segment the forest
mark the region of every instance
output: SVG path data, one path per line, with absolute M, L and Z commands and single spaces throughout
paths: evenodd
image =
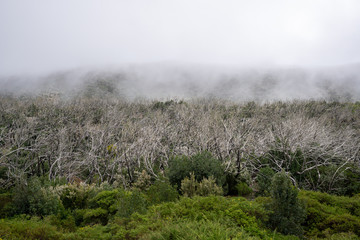
M 213 98 L 203 99 L 157 101 L 141 99 L 130 101 L 119 98 L 85 94 L 70 98 L 64 98 L 59 94 L 40 94 L 35 96 L 3 94 L 0 98 L 0 239 L 360 239 L 360 103 L 316 100 L 257 102 L 235 102 Z

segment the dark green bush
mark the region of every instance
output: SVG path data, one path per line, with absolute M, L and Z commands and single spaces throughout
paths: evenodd
M 169 162 L 168 175 L 171 185 L 177 185 L 179 190 L 181 185 L 181 181 L 186 177 L 190 177 L 190 173 L 192 172 L 195 174 L 195 178 L 199 183 L 204 177 L 208 179 L 211 175 L 216 179 L 216 183 L 220 186 L 224 185 L 225 177 L 224 170 L 222 165 L 220 161 L 212 156 L 210 152 L 202 152 L 191 157 L 183 156 L 178 156 L 171 158 Z
M 236 187 L 238 194 L 238 195 L 243 196 L 243 197 L 248 196 L 253 192 L 251 188 L 250 188 L 246 182 L 241 182 L 237 184 Z
M 29 209 L 31 214 L 40 216 L 44 216 L 53 214 L 57 214 L 61 207 L 61 202 L 59 198 L 56 194 L 52 192 L 50 188 L 41 187 L 41 184 L 39 180 L 35 178 L 30 182 L 29 187 Z
M 354 233 L 360 235 L 359 229 L 360 217 L 360 200 L 356 196 L 352 197 L 337 196 L 324 193 L 308 191 L 301 191 L 299 196 L 306 204 L 307 208 L 307 218 L 303 225 L 307 236 L 327 238 L 331 235 L 345 233 Z
M 110 190 L 106 190 L 98 193 L 95 197 L 90 200 L 91 204 L 96 205 L 94 206 L 99 207 L 107 211 L 111 214 L 115 213 L 116 211 L 116 204 L 119 198 L 120 194 L 118 190 L 114 190 L 108 191 Z
M 10 192 L 0 193 L 0 218 L 3 218 L 11 215 L 11 214 L 12 208 L 11 210 L 12 204 L 11 206 L 12 200 L 12 196 Z
M 118 190 L 106 190 L 99 192 L 96 196 L 89 201 L 89 205 L 92 206 L 92 209 L 87 209 L 82 216 L 84 221 L 84 223 L 89 224 L 89 223 L 106 225 L 108 223 L 109 217 L 115 214 L 117 210 L 117 206 L 120 196 L 120 194 Z
M 51 225 L 56 226 L 63 231 L 70 232 L 74 232 L 76 229 L 76 224 L 74 216 L 68 213 L 68 214 L 65 215 L 59 214 L 55 216 L 56 215 L 53 215 L 49 217 L 50 223 Z
M 82 184 L 66 184 L 68 185 L 63 185 L 59 191 L 61 201 L 62 201 L 63 206 L 67 209 L 73 210 L 78 209 L 83 209 L 88 207 L 89 201 L 92 197 L 96 194 L 94 185 Z
M 154 182 L 154 184 L 150 186 L 146 194 L 149 202 L 149 204 L 157 204 L 163 202 L 165 202 L 174 201 L 178 199 L 179 195 L 176 189 L 170 185 L 170 184 L 167 179 L 159 179 Z
M 55 192 L 53 192 L 49 182 L 43 178 L 33 177 L 28 180 L 28 182 L 24 181 L 20 182 L 13 188 L 12 193 L 12 201 L 8 207 L 11 208 L 11 215 L 22 214 L 30 214 L 40 216 L 42 217 L 47 215 L 56 214 L 61 207 L 61 202 Z
M 129 191 L 120 191 L 120 195 L 119 199 L 118 204 L 117 216 L 122 217 L 128 218 L 129 217 L 135 212 L 140 213 L 145 213 L 147 209 L 148 205 L 148 201 L 146 200 L 146 196 L 141 192 L 137 190 L 135 190 L 131 192 Z
M 85 224 L 99 224 L 106 225 L 108 221 L 109 212 L 104 209 L 100 208 L 99 208 L 95 208 L 97 209 L 86 209 L 84 213 L 83 218 Z
M 275 174 L 272 180 L 271 185 L 271 193 L 272 201 L 270 207 L 273 212 L 270 216 L 269 222 L 272 228 L 277 230 L 282 233 L 288 235 L 296 235 L 300 236 L 303 234 L 303 230 L 301 224 L 305 219 L 306 216 L 305 207 L 298 199 L 298 193 L 297 189 L 293 186 L 291 181 L 285 172 L 280 172 Z
M 257 194 L 261 196 L 270 196 L 270 189 L 272 177 L 274 176 L 275 172 L 269 167 L 263 167 L 265 168 L 261 168 L 257 175 L 256 180 L 257 180 L 258 190 Z

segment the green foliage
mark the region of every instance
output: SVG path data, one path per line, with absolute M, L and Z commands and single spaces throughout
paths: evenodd
M 141 192 L 137 190 L 135 190 L 131 192 L 127 191 L 121 191 L 118 203 L 118 208 L 117 213 L 116 215 L 120 217 L 126 218 L 130 217 L 133 213 L 137 212 L 138 213 L 145 213 L 147 209 L 148 205 L 148 203 L 146 199 L 146 196 Z
M 108 221 L 108 211 L 104 209 L 100 208 L 95 208 L 97 209 L 86 209 L 84 215 L 83 214 L 83 219 L 85 224 L 101 224 L 106 225 Z
M 347 168 L 343 173 L 344 178 L 341 182 L 337 184 L 338 189 L 342 189 L 343 190 L 339 193 L 346 195 L 347 196 L 352 196 L 356 194 L 360 193 L 360 168 L 356 165 L 355 164 L 347 166 Z
M 239 195 L 244 197 L 249 195 L 253 192 L 251 188 L 248 186 L 246 182 L 241 182 L 236 185 L 236 188 Z
M 117 210 L 117 203 L 119 199 L 120 194 L 118 190 L 106 190 L 99 192 L 95 197 L 91 199 L 89 205 L 93 207 L 92 209 L 88 209 L 81 215 L 83 219 L 85 224 L 89 224 L 89 223 L 106 225 L 108 223 L 109 217 L 115 214 Z
M 193 172 L 197 181 L 201 181 L 204 177 L 208 179 L 211 175 L 216 179 L 216 183 L 220 186 L 222 186 L 225 180 L 225 176 L 223 167 L 220 161 L 212 156 L 210 152 L 202 152 L 191 157 L 183 156 L 177 156 L 170 159 L 169 163 L 168 176 L 171 184 L 176 185 L 180 188 L 182 180 L 186 177 L 190 177 L 190 173 Z
M 187 176 L 186 178 L 182 180 L 181 185 L 181 191 L 185 197 L 201 196 L 218 195 L 223 195 L 223 191 L 221 187 L 217 186 L 215 179 L 211 176 L 208 178 L 203 178 L 201 182 L 196 181 L 195 176 L 192 172 L 189 179 Z
M 8 210 L 10 215 L 23 214 L 30 214 L 40 216 L 44 216 L 52 214 L 56 214 L 61 207 L 61 203 L 58 196 L 53 192 L 51 190 L 50 183 L 43 178 L 33 177 L 27 182 L 20 182 L 13 188 L 12 199 L 11 205 L 7 207 L 12 209 Z
M 8 239 L 27 240 L 35 240 L 39 239 L 46 240 L 56 240 L 63 239 L 60 234 L 57 230 L 56 226 L 51 225 L 44 221 L 40 221 L 40 219 L 34 218 L 30 220 L 26 220 L 21 218 L 17 218 L 9 220 L 0 220 L 0 239 L 4 239 L 4 240 Z
M 40 216 L 44 216 L 52 214 L 56 214 L 62 206 L 59 197 L 51 191 L 50 190 L 49 188 L 41 187 L 41 183 L 39 179 L 37 178 L 33 178 L 31 182 L 29 184 L 29 209 L 31 214 Z
M 199 196 L 203 196 L 218 195 L 223 195 L 223 189 L 216 184 L 216 181 L 214 177 L 213 179 L 213 176 L 208 177 L 210 178 L 203 178 L 203 180 L 199 183 L 197 191 Z
M 127 225 L 127 235 L 132 239 L 196 239 L 223 239 L 227 236 L 234 239 L 240 239 L 244 238 L 251 239 L 267 239 L 271 238 L 282 239 L 286 239 L 286 237 L 268 231 L 261 228 L 263 221 L 266 221 L 268 212 L 259 204 L 255 202 L 250 202 L 243 198 L 228 198 L 216 196 L 204 197 L 182 198 L 177 202 L 164 203 L 159 205 L 151 206 L 145 215 L 133 215 Z
M 263 167 L 265 168 L 261 168 L 258 174 L 256 180 L 257 180 L 258 190 L 257 194 L 261 196 L 270 196 L 270 189 L 272 177 L 274 176 L 275 172 L 269 167 Z
M 271 185 L 271 192 L 272 200 L 270 208 L 273 212 L 270 216 L 270 224 L 272 228 L 277 230 L 282 233 L 288 235 L 288 234 L 301 236 L 303 232 L 301 225 L 306 215 L 305 209 L 303 205 L 298 198 L 298 193 L 297 189 L 293 186 L 291 181 L 285 172 L 280 172 L 275 174 L 272 180 Z
M 110 213 L 114 213 L 116 210 L 116 204 L 120 195 L 118 190 L 113 190 L 109 191 L 109 190 L 99 192 L 93 199 L 91 199 L 92 204 L 95 204 L 96 206 L 101 208 L 109 212 Z
M 180 102 L 178 103 L 173 100 L 168 100 L 170 101 L 160 102 L 162 101 L 157 101 L 153 103 L 152 108 L 154 110 L 158 110 L 165 111 L 169 106 L 178 104 L 182 104 L 182 102 Z
M 136 182 L 133 185 L 133 187 L 138 189 L 142 191 L 147 191 L 149 188 L 151 184 L 151 177 L 144 169 L 139 175 Z
M 196 181 L 194 173 L 190 173 L 190 178 L 186 177 L 181 181 L 181 190 L 182 194 L 186 197 L 192 197 L 196 195 L 197 194 L 198 184 L 200 184 Z
M 360 199 L 355 196 L 354 197 L 336 196 L 318 192 L 305 191 L 301 191 L 299 197 L 306 203 L 307 209 L 307 217 L 304 226 L 307 236 L 316 237 L 329 238 L 330 235 L 344 233 L 353 233 L 360 236 Z
M 11 210 L 11 215 L 22 214 L 26 214 L 30 213 L 29 206 L 30 205 L 29 200 L 29 193 L 30 195 L 28 188 L 24 182 L 18 182 L 12 190 L 12 197 Z
M 94 185 L 90 185 L 81 183 L 82 184 L 69 184 L 58 187 L 58 188 L 54 190 L 57 191 L 60 196 L 63 206 L 67 209 L 73 210 L 78 209 L 83 209 L 88 207 L 88 203 L 91 197 L 92 197 L 96 194 Z
M 178 199 L 179 195 L 176 189 L 170 185 L 170 184 L 167 179 L 159 179 L 155 181 L 153 185 L 151 185 L 146 193 L 149 204 L 158 204 L 164 202 L 174 201 Z
M 275 207 L 270 197 L 259 197 L 252 201 L 239 197 L 226 197 L 216 196 L 187 198 L 183 197 L 178 201 L 173 202 L 169 201 L 147 207 L 145 195 L 137 191 L 132 192 L 120 190 L 104 190 L 99 192 L 89 202 L 90 209 L 77 209 L 71 212 L 63 208 L 55 215 L 45 217 L 41 220 L 35 217 L 26 216 L 0 220 L 0 238 L 5 239 L 86 239 L 233 239 L 299 239 L 294 236 L 286 236 L 279 234 L 279 228 L 274 232 L 269 231 L 265 226 L 274 220 L 274 208 L 266 209 L 267 206 Z M 306 202 L 307 208 L 307 218 L 303 225 L 306 238 L 347 239 L 358 239 L 359 231 L 360 197 L 340 197 L 317 192 L 301 191 L 299 195 L 302 201 Z M 109 218 L 109 211 L 115 204 L 118 208 L 118 213 Z M 291 182 L 286 181 L 286 187 L 291 187 Z M 137 206 L 145 203 L 145 207 L 141 209 Z M 287 225 L 290 232 L 293 225 Z M 121 205 L 126 212 L 121 213 Z M 284 226 L 284 222 L 280 222 L 278 226 Z M 287 195 L 293 196 L 290 190 Z M 284 185 L 279 189 L 285 189 Z M 285 190 L 280 193 L 285 194 Z
M 57 226 L 57 228 L 62 230 L 63 231 L 68 232 L 72 232 L 76 230 L 76 224 L 74 216 L 66 212 L 65 214 L 61 214 L 53 215 L 49 217 L 49 221 L 53 226 Z
M 147 239 L 160 239 L 164 240 L 183 239 L 195 239 L 212 240 L 245 239 L 262 239 L 258 237 L 252 236 L 244 230 L 240 228 L 229 228 L 220 221 L 208 221 L 204 220 L 202 221 L 182 221 L 174 223 L 164 223 L 164 226 L 160 229 L 154 232 L 145 235 Z
M 0 193 L 0 218 L 3 218 L 8 216 L 12 214 L 11 213 L 12 209 L 11 210 L 12 204 L 12 196 L 10 192 Z

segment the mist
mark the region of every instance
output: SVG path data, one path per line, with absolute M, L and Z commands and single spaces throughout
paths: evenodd
M 272 1 L 190 0 L 176 1 L 155 0 L 145 1 L 138 0 L 126 1 L 65 0 L 61 1 L 37 0 L 32 1 L 2 0 L 0 6 L 0 93 L 24 94 L 54 91 L 67 95 L 92 94 L 89 88 L 107 85 L 109 89 L 99 89 L 107 94 L 129 99 L 144 98 L 178 98 L 211 97 L 240 101 L 254 100 L 258 101 L 304 99 L 325 99 L 358 101 L 360 93 L 360 2 L 355 0 L 313 1 L 278 0 Z

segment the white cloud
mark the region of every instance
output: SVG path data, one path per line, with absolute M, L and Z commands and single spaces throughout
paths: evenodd
M 11 74 L 25 72 L 41 72 L 87 65 L 113 65 L 131 62 L 141 62 L 172 61 L 250 65 L 268 63 L 290 65 L 322 65 L 343 64 L 360 61 L 360 1 L 354 0 L 305 0 L 301 1 L 289 0 L 255 0 L 251 1 L 239 0 L 116 0 L 58 0 L 1 0 L 0 8 L 0 74 Z

